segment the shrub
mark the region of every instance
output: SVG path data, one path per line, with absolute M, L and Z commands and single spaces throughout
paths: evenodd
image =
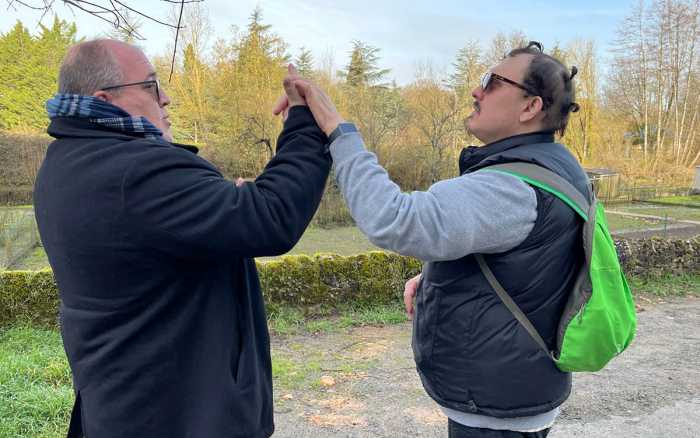
M 420 271 L 422 265 L 417 259 L 384 252 L 371 252 L 354 256 L 343 256 L 328 254 L 285 256 L 273 261 L 258 263 L 258 267 L 262 289 L 268 306 L 285 307 L 307 307 L 320 306 L 333 307 L 351 304 L 359 306 L 377 305 L 400 301 L 405 281 Z M 58 290 L 50 270 L 37 271 L 8 271 L 0 273 L 0 326 L 23 324 L 45 327 L 57 327 Z M 700 274 L 700 237 L 688 240 L 663 240 L 657 238 L 616 242 L 623 268 L 628 275 L 642 278 L 658 276 L 662 274 Z

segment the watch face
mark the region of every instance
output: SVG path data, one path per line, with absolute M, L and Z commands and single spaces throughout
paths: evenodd
M 354 124 L 350 123 L 340 123 L 339 126 L 341 132 L 344 133 L 356 132 L 357 130 Z

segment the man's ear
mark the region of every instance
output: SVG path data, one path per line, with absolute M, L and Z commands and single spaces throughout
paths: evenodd
M 527 104 L 521 113 L 519 119 L 521 123 L 525 123 L 530 121 L 534 119 L 542 112 L 543 108 L 543 102 L 541 96 L 535 96 L 528 100 Z
M 110 103 L 112 99 L 111 98 L 112 96 L 108 93 L 107 92 L 102 90 L 97 90 L 99 91 L 94 92 L 92 96 L 95 97 L 100 100 Z

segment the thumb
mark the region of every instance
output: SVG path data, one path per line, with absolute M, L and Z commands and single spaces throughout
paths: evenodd
M 301 80 L 296 80 L 295 82 L 294 80 L 294 85 L 297 91 L 300 96 L 305 98 L 309 97 L 312 93 L 312 89 L 311 85 L 307 81 Z
M 302 98 L 294 83 L 294 80 L 288 77 L 283 80 L 284 89 L 289 101 L 290 105 L 299 101 L 303 99 Z

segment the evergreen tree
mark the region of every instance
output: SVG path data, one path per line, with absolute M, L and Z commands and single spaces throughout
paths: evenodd
M 304 47 L 301 47 L 299 56 L 295 58 L 294 63 L 299 73 L 303 77 L 308 78 L 312 78 L 314 75 L 314 63 L 313 56 L 310 50 Z
M 353 47 L 350 54 L 350 61 L 345 70 L 340 72 L 341 77 L 345 78 L 346 84 L 352 87 L 361 87 L 377 85 L 382 86 L 385 84 L 377 84 L 391 71 L 388 69 L 381 69 L 378 67 L 379 55 L 378 56 L 379 49 L 371 46 L 359 40 L 352 41 Z
M 44 107 L 45 101 L 57 91 L 57 79 L 60 63 L 68 47 L 75 43 L 76 27 L 56 17 L 51 27 L 39 25 L 40 33 L 34 38 L 19 20 L 11 31 L 0 37 L 0 129 L 30 131 L 43 131 L 48 123 Z
M 454 69 L 454 73 L 450 75 L 448 82 L 448 86 L 454 90 L 460 99 L 468 96 L 472 89 L 477 86 L 482 75 L 487 68 L 482 61 L 482 53 L 477 40 L 471 40 L 458 52 L 456 60 L 453 64 Z

